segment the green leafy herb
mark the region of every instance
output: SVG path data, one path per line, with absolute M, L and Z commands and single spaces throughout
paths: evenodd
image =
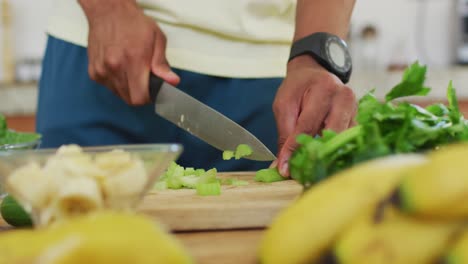
M 2 149 L 2 146 L 11 145 L 25 144 L 29 143 L 33 143 L 39 140 L 42 137 L 38 134 L 34 133 L 30 133 L 18 132 L 8 129 L 6 119 L 1 113 L 0 116 L 0 149 Z M 32 147 L 34 146 L 25 146 L 25 148 Z
M 290 161 L 290 168 L 291 176 L 298 181 L 307 189 L 312 185 L 342 170 L 364 161 L 397 153 L 422 152 L 433 149 L 441 145 L 454 142 L 468 140 L 468 123 L 460 112 L 454 87 L 450 81 L 447 89 L 448 107 L 442 104 L 434 104 L 425 108 L 406 102 L 394 102 L 393 99 L 410 96 L 427 94 L 430 89 L 424 86 L 426 67 L 415 63 L 404 72 L 402 81 L 393 88 L 386 96 L 386 101 L 380 102 L 374 95 L 374 91 L 369 92 L 359 100 L 358 111 L 356 118 L 358 125 L 338 134 L 325 130 L 320 138 L 307 135 L 301 135 L 296 138 L 300 146 L 294 152 Z
M 426 76 L 427 66 L 421 66 L 418 62 L 414 62 L 410 67 L 408 67 L 405 71 L 403 75 L 402 81 L 391 90 L 386 96 L 386 100 L 387 102 L 397 98 L 408 96 L 422 96 L 426 95 L 430 92 L 430 88 L 424 86 Z

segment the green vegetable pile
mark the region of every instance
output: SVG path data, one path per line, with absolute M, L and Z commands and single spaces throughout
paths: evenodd
M 203 169 L 185 168 L 174 162 L 172 162 L 166 171 L 155 185 L 154 189 L 158 190 L 173 189 L 196 189 L 197 194 L 202 196 L 213 195 L 219 195 L 221 192 L 221 185 L 243 186 L 248 184 L 249 182 L 235 179 L 221 179 L 217 177 L 217 170 L 214 168 L 207 171 Z
M 0 116 L 0 150 L 4 149 L 8 149 L 10 145 L 24 144 L 33 143 L 40 139 L 42 137 L 38 134 L 34 133 L 28 133 L 18 132 L 8 129 L 8 128 L 5 116 L 4 117 L 1 113 Z M 23 147 L 27 147 L 29 146 L 25 146 Z
M 293 154 L 290 160 L 290 168 L 291 176 L 307 188 L 333 174 L 363 161 L 398 153 L 423 152 L 445 144 L 468 140 L 468 123 L 460 112 L 456 95 L 452 82 L 449 83 L 447 91 L 448 107 L 441 103 L 434 104 L 424 108 L 404 101 L 394 101 L 396 99 L 408 96 L 423 96 L 429 94 L 430 88 L 424 86 L 427 68 L 416 62 L 406 69 L 401 80 L 386 96 L 384 102 L 377 100 L 372 90 L 359 100 L 358 111 L 356 118 L 358 125 L 338 134 L 328 130 L 323 132 L 321 136 L 314 137 L 307 135 L 299 135 L 296 140 L 300 145 Z
M 247 181 L 235 179 L 235 178 L 224 179 L 218 178 L 216 167 L 207 171 L 203 169 L 197 169 L 189 167 L 185 168 L 179 165 L 175 162 L 172 162 L 166 171 L 154 185 L 154 189 L 158 190 L 175 189 L 196 189 L 197 194 L 202 196 L 213 195 L 221 195 L 221 185 L 242 186 L 248 185 Z M 285 180 L 285 178 L 281 176 L 276 168 L 270 168 L 257 171 L 254 181 L 268 183 Z M 236 159 L 237 160 L 253 153 L 251 147 L 245 144 L 239 144 L 235 151 L 223 151 L 223 158 L 225 160 Z

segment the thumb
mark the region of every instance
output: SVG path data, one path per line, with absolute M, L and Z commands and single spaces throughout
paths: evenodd
M 155 36 L 154 48 L 151 63 L 151 69 L 153 73 L 164 80 L 172 85 L 177 85 L 180 81 L 180 77 L 175 73 L 171 69 L 167 61 L 165 53 L 166 47 L 166 39 L 162 32 L 157 32 Z

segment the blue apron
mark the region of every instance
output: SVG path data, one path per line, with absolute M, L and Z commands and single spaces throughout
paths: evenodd
M 41 148 L 49 148 L 71 143 L 87 146 L 121 144 L 158 143 L 181 143 L 185 150 L 177 162 L 183 166 L 208 169 L 214 167 L 221 171 L 238 171 L 257 170 L 268 166 L 270 162 L 260 162 L 245 160 L 237 160 L 223 161 L 221 152 L 158 116 L 154 112 L 154 106 L 148 105 L 137 107 L 131 107 L 105 87 L 91 80 L 88 74 L 87 49 L 49 36 L 43 63 L 43 70 L 40 82 L 37 115 L 37 131 L 43 135 Z M 277 132 L 271 105 L 282 78 L 244 79 L 238 79 L 210 76 L 182 70 L 173 69 L 181 78 L 180 89 L 229 117 L 258 137 L 272 152 L 276 153 Z

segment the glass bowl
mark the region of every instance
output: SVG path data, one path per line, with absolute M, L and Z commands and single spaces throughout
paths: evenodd
M 39 147 L 41 141 L 42 135 L 37 133 L 31 132 L 25 132 L 17 131 L 13 129 L 7 129 L 2 135 L 2 140 L 1 142 L 5 142 L 5 140 L 8 142 L 20 142 L 22 143 L 4 144 L 0 143 L 0 151 L 18 150 L 25 149 L 35 149 Z
M 42 140 L 39 139 L 29 142 L 14 144 L 6 144 L 0 145 L 0 152 L 5 151 L 25 150 L 37 149 L 40 145 L 41 141 Z
M 125 196 L 125 199 L 115 200 L 119 202 L 103 208 L 119 210 L 135 209 L 138 204 L 152 187 L 161 175 L 165 172 L 169 165 L 179 157 L 183 150 L 182 146 L 178 144 L 138 144 L 136 145 L 115 145 L 95 147 L 81 147 L 82 152 L 86 154 L 93 160 L 101 153 L 110 152 L 114 150 L 121 150 L 142 161 L 143 166 L 146 173 L 146 180 L 143 188 L 139 189 L 138 195 L 131 196 Z M 10 149 L 9 151 L 0 151 L 0 187 L 5 186 L 3 194 L 9 193 L 18 200 L 18 201 L 31 216 L 34 225 L 40 226 L 42 222 L 38 213 L 31 204 L 26 203 L 11 190 L 6 183 L 10 175 L 16 170 L 32 163 L 36 163 L 42 168 L 50 158 L 54 157 L 58 149 L 52 149 L 14 150 Z M 38 182 L 38 178 L 31 176 L 37 184 L 47 188 L 49 184 L 47 178 L 42 182 Z M 55 188 L 62 188 L 57 183 Z M 66 154 L 67 155 L 77 155 L 76 153 Z

